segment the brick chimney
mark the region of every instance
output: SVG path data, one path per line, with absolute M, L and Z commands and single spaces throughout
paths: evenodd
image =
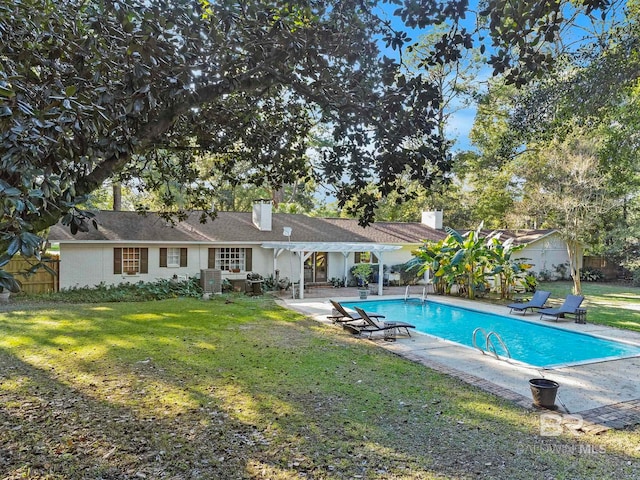
M 272 201 L 269 199 L 258 199 L 253 201 L 253 209 L 252 220 L 254 225 L 261 231 L 272 231 Z

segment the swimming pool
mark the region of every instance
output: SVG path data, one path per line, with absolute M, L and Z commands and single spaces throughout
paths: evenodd
M 417 331 L 457 343 L 469 347 L 473 347 L 472 339 L 474 330 L 480 326 L 486 333 L 496 332 L 507 347 L 513 359 L 536 367 L 549 369 L 563 366 L 636 356 L 640 356 L 640 347 L 633 345 L 601 338 L 586 334 L 572 332 L 559 328 L 537 324 L 511 316 L 496 315 L 459 307 L 451 306 L 432 301 L 422 302 L 398 300 L 379 300 L 363 302 L 341 302 L 345 307 L 352 308 L 356 306 L 385 315 L 387 321 L 405 321 L 415 325 Z M 478 334 L 476 344 L 485 348 L 485 336 Z M 499 355 L 507 355 L 496 340 L 494 344 Z

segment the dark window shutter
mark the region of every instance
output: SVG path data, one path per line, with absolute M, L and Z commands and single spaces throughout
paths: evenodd
M 148 272 L 148 248 L 140 248 L 140 273 L 143 274 L 147 274 Z
M 252 249 L 250 248 L 246 248 L 245 251 L 245 271 L 252 271 Z
M 356 264 L 361 262 L 361 252 L 355 252 L 354 255 L 354 263 L 356 263 Z
M 160 252 L 159 267 L 167 267 L 167 248 L 160 248 Z
M 122 272 L 122 248 L 114 248 L 114 274 L 121 274 Z
M 180 267 L 187 267 L 187 248 L 181 248 L 180 251 Z
M 216 254 L 216 249 L 214 248 L 209 248 L 208 251 L 208 268 L 213 269 L 211 268 L 216 268 L 216 262 L 215 264 Z

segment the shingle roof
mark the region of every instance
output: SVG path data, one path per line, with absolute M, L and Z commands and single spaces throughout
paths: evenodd
M 328 218 L 322 220 L 345 231 L 351 232 L 354 235 L 360 235 L 378 243 L 414 243 L 419 244 L 426 240 L 431 241 L 439 241 L 448 235 L 442 230 L 437 230 L 420 223 L 402 222 L 377 222 L 365 228 L 361 227 L 356 220 L 337 218 Z
M 96 219 L 99 224 L 99 230 L 91 228 L 89 232 L 82 232 L 72 235 L 68 227 L 58 224 L 51 228 L 49 238 L 51 242 L 99 241 L 110 242 L 180 242 L 221 243 L 232 242 L 255 243 L 284 241 L 283 227 L 292 227 L 291 240 L 297 242 L 359 242 L 389 244 L 420 244 L 424 240 L 439 240 L 446 236 L 445 231 L 435 230 L 421 223 L 379 222 L 365 228 L 358 225 L 356 219 L 316 218 L 298 214 L 288 214 L 274 213 L 272 217 L 272 231 L 259 231 L 252 222 L 252 212 L 218 212 L 217 218 L 204 224 L 199 223 L 199 213 L 193 212 L 185 221 L 173 226 L 154 213 L 140 215 L 136 212 L 116 211 L 101 211 L 96 213 Z
M 554 229 L 525 229 L 521 230 L 482 230 L 480 234 L 486 237 L 492 233 L 499 232 L 500 234 L 500 241 L 503 242 L 511 238 L 513 238 L 514 245 L 525 244 L 529 244 L 537 241 L 557 231 Z

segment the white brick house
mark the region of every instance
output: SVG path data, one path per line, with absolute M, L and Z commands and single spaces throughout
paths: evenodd
M 290 278 L 293 282 L 324 283 L 335 277 L 345 278 L 350 267 L 357 263 L 379 263 L 380 267 L 401 264 L 412 258 L 412 252 L 426 240 L 437 241 L 445 237 L 441 213 L 423 215 L 423 222 L 378 222 L 366 228 L 360 227 L 355 219 L 315 218 L 304 215 L 273 213 L 269 201 L 256 201 L 253 212 L 219 212 L 217 218 L 204 224 L 200 223 L 198 213 L 193 213 L 184 221 L 173 226 L 154 213 L 140 215 L 136 212 L 102 211 L 95 213 L 100 228 L 72 235 L 68 228 L 59 224 L 51 228 L 49 241 L 60 245 L 60 288 L 94 286 L 103 283 L 109 285 L 125 282 L 152 281 L 162 278 L 197 276 L 204 269 L 220 269 L 223 277 L 232 280 L 245 280 L 248 272 L 258 273 L 265 277 L 270 275 Z M 528 243 L 518 256 L 531 258 L 536 272 L 567 261 L 566 247 L 554 230 L 512 233 L 518 243 Z

